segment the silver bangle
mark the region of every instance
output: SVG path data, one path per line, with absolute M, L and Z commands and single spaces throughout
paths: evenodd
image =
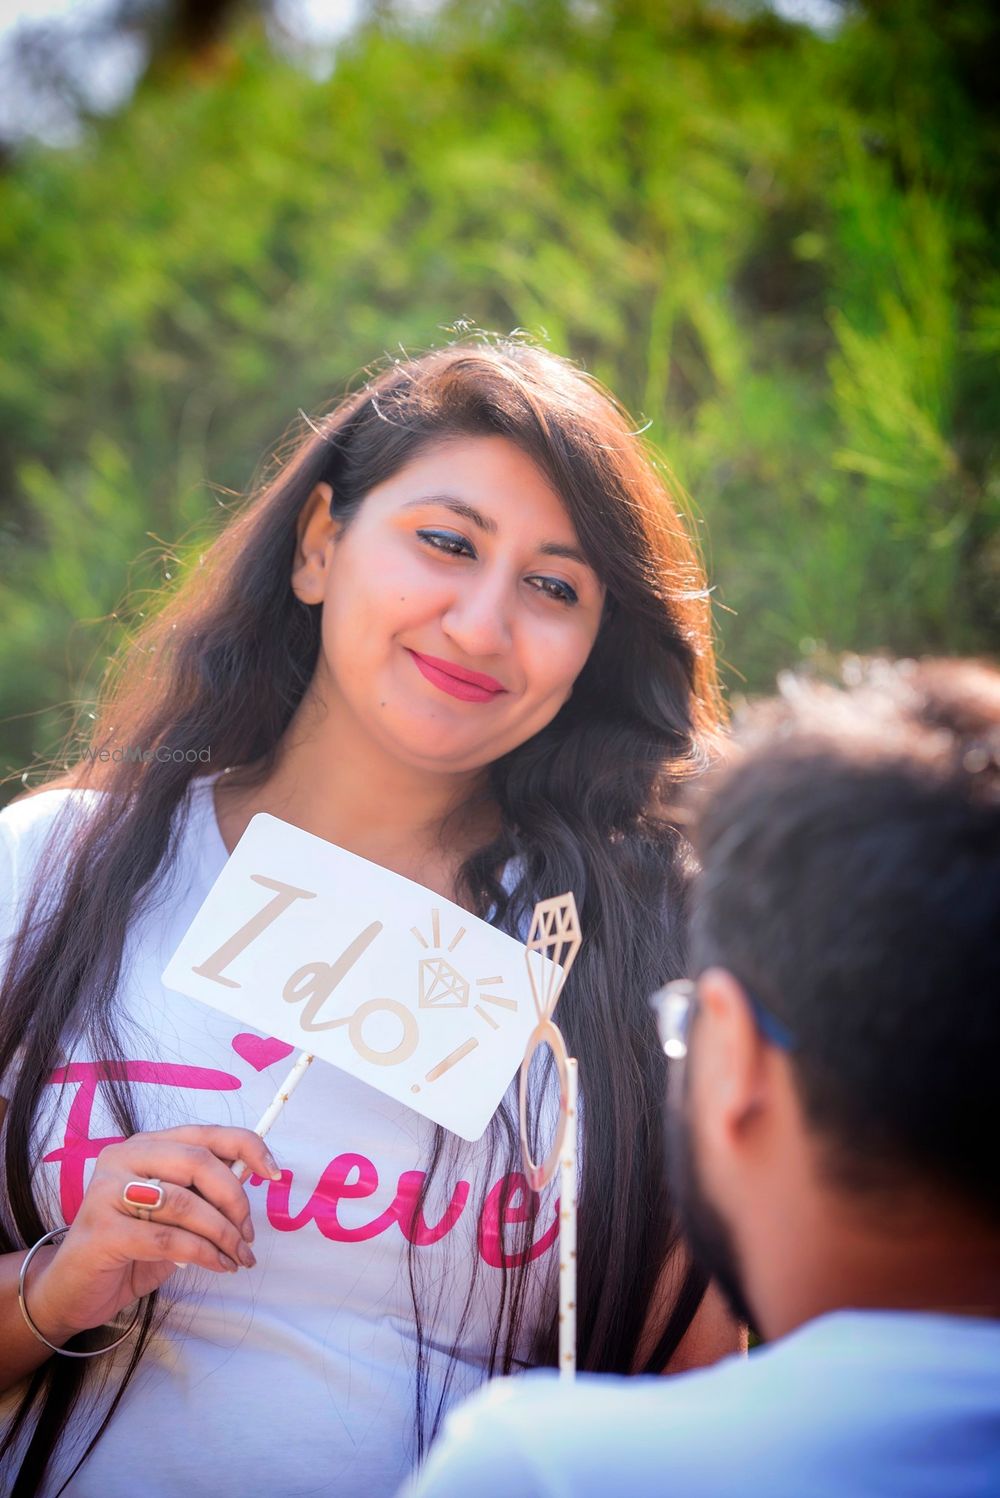
M 103 1347 L 89 1351 L 73 1351 L 50 1342 L 41 1332 L 35 1324 L 28 1310 L 25 1297 L 25 1281 L 28 1268 L 35 1253 L 54 1238 L 67 1232 L 69 1227 L 63 1226 L 49 1231 L 33 1245 L 24 1258 L 20 1270 L 18 1284 L 18 1301 L 25 1323 L 36 1338 L 53 1351 L 64 1356 L 83 1358 L 98 1356 L 111 1350 L 119 1345 L 135 1330 L 142 1313 L 141 1303 L 137 1308 L 136 1313 L 131 1323 L 119 1337 Z

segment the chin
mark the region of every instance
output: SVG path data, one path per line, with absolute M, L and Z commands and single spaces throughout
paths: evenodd
M 431 722 L 414 717 L 386 723 L 384 719 L 378 724 L 374 735 L 397 761 L 417 769 L 447 773 L 460 773 L 478 769 L 492 762 L 497 756 L 491 744 L 471 744 L 450 725 L 441 721 Z

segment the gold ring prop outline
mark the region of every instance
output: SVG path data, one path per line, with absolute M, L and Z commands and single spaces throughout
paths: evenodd
M 528 1183 L 532 1190 L 539 1191 L 552 1179 L 558 1164 L 566 1135 L 568 1090 L 567 1073 L 567 1054 L 564 1040 L 560 1031 L 551 1020 L 546 1019 L 531 1033 L 521 1068 L 519 1088 L 519 1116 L 522 1158 Z M 532 1160 L 528 1146 L 526 1105 L 527 1099 L 527 1080 L 530 1063 L 536 1049 L 547 1042 L 555 1058 L 559 1076 L 560 1092 L 560 1109 L 554 1142 L 543 1164 L 539 1165 Z

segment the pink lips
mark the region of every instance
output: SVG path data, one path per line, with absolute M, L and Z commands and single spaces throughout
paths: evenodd
M 473 702 L 489 702 L 506 691 L 503 685 L 490 676 L 459 667 L 450 662 L 409 650 L 415 664 L 425 678 L 440 689 L 461 700 Z

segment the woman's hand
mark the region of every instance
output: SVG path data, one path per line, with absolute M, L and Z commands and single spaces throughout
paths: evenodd
M 229 1167 L 237 1159 L 265 1178 L 278 1179 L 279 1170 L 259 1135 L 244 1128 L 190 1125 L 136 1135 L 102 1150 L 79 1210 L 67 1234 L 42 1267 L 30 1270 L 25 1295 L 33 1321 L 48 1339 L 60 1345 L 79 1331 L 105 1324 L 128 1305 L 162 1285 L 181 1263 L 196 1265 L 221 1273 L 235 1272 L 240 1265 L 250 1268 L 257 1262 L 249 1246 L 254 1236 L 247 1192 Z M 127 1182 L 145 1177 L 157 1178 L 166 1192 L 163 1204 L 144 1221 L 121 1197 Z

